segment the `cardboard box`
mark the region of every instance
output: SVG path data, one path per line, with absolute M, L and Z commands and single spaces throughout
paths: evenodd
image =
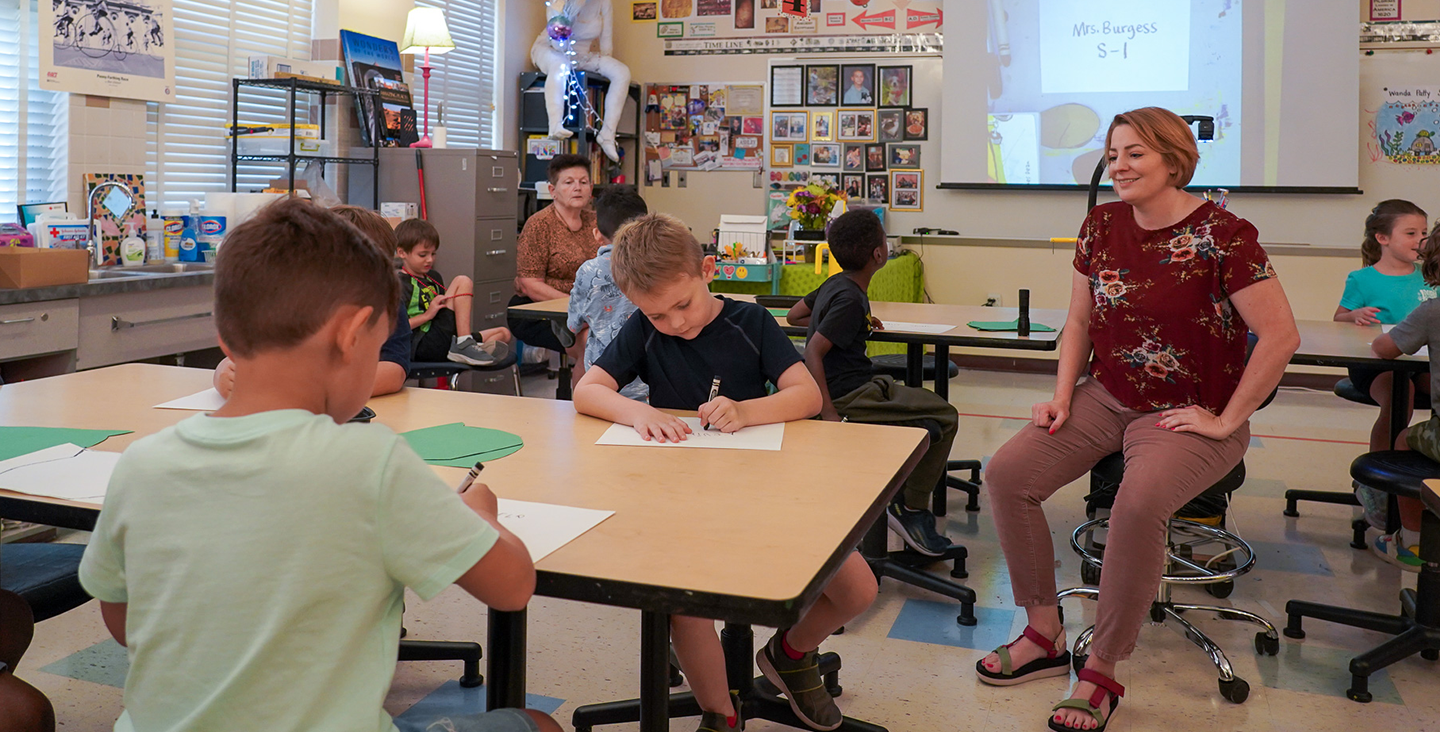
M 87 250 L 0 247 L 0 289 L 17 289 L 72 284 L 83 284 L 88 282 L 91 253 Z
M 382 202 L 380 205 L 380 212 L 381 216 L 388 219 L 393 218 L 403 222 L 405 220 L 418 218 L 418 204 L 413 202 Z
M 311 61 L 264 55 L 253 55 L 248 57 L 249 78 L 263 79 L 295 77 L 334 84 L 342 83 L 341 67 L 333 61 Z

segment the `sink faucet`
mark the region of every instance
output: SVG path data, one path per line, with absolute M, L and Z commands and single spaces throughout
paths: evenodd
M 99 254 L 102 250 L 102 232 L 99 222 L 95 220 L 95 212 L 98 200 L 103 200 L 102 193 L 112 188 L 117 188 L 123 192 L 130 201 L 130 207 L 133 208 L 135 198 L 133 190 L 125 183 L 118 181 L 111 180 L 99 183 L 90 193 L 87 199 L 87 219 L 89 220 L 92 234 L 88 246 L 93 261 L 99 264 Z

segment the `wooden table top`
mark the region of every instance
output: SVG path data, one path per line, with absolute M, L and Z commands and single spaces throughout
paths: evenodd
M 1032 322 L 1053 327 L 1055 332 L 1033 332 L 1024 339 L 1014 332 L 994 332 L 980 331 L 966 326 L 968 322 L 1012 321 L 1018 318 L 1018 308 L 1013 308 L 873 301 L 871 305 L 872 314 L 886 324 L 887 329 L 873 333 L 869 340 L 880 342 L 920 343 L 964 347 L 1008 348 L 1030 350 L 1055 350 L 1068 313 L 1059 309 L 1030 309 Z M 564 318 L 568 312 L 569 297 L 514 306 L 509 310 L 517 316 L 544 319 Z M 888 325 L 891 321 L 953 325 L 953 330 L 938 334 L 890 329 Z M 777 321 L 787 334 L 804 336 L 806 329 L 789 325 L 782 316 Z M 727 298 L 754 303 L 754 296 L 722 293 Z
M 1422 499 L 1427 508 L 1435 514 L 1440 515 L 1440 480 L 1433 479 L 1424 481 L 1426 488 L 1422 493 Z
M 1297 364 L 1344 367 L 1383 364 L 1395 365 L 1401 370 L 1423 370 L 1428 364 L 1428 359 L 1414 356 L 1403 356 L 1393 361 L 1378 358 L 1371 350 L 1371 342 L 1382 333 L 1381 326 L 1361 326 L 1333 321 L 1297 320 L 1296 324 L 1301 337 L 1301 344 L 1291 362 Z
M 398 432 L 453 422 L 505 430 L 522 436 L 526 447 L 487 466 L 483 479 L 501 497 L 616 511 L 614 516 L 540 562 L 542 594 L 633 607 L 658 595 L 668 598 L 663 606 L 646 608 L 671 612 L 710 610 L 705 615 L 759 622 L 797 617 L 883 509 L 886 500 L 921 455 L 926 433 L 918 429 L 807 421 L 787 423 L 781 452 L 644 448 L 594 445 L 610 423 L 576 414 L 571 402 L 410 388 L 369 401 L 378 422 Z M 0 424 L 135 430 L 102 442 L 94 449 L 119 452 L 134 441 L 196 414 L 191 411 L 153 409 L 154 405 L 209 388 L 211 371 L 161 366 L 129 364 L 0 387 Z M 437 466 L 436 473 L 457 485 L 465 471 Z M 65 502 L 0 491 L 7 498 L 61 504 Z M 757 601 L 767 608 L 758 617 L 753 611 Z

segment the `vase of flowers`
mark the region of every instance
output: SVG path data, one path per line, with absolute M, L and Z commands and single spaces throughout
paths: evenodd
M 824 241 L 826 228 L 832 211 L 837 204 L 847 199 L 845 194 L 838 189 L 824 183 L 810 183 L 792 191 L 787 201 L 790 217 L 798 227 L 791 234 L 793 239 L 806 242 L 805 262 L 813 264 L 816 248 L 819 243 Z

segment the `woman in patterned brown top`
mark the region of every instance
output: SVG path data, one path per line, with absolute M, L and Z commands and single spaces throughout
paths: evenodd
M 1061 347 L 1054 399 L 1032 407 L 1032 421 L 994 455 L 986 472 L 996 527 L 1009 569 L 1016 606 L 1026 609 L 1029 625 L 1021 638 L 976 663 L 980 680 L 1000 686 L 1069 673 L 1070 659 L 1057 609 L 1053 546 L 1041 503 L 1111 453 L 1124 452 L 1125 472 L 1111 513 L 1092 650 L 1071 697 L 1056 707 L 1048 722 L 1053 730 L 1102 730 L 1124 691 L 1114 680 L 1116 664 L 1129 656 L 1162 574 L 1168 517 L 1230 471 L 1243 456 L 1249 441 L 1248 419 L 1277 385 L 1299 340 L 1291 308 L 1251 224 L 1184 190 L 1198 163 L 1198 151 L 1188 125 L 1171 111 L 1150 107 L 1116 115 L 1105 140 L 1111 178 L 1120 201 L 1094 208 L 1085 219 L 1077 244 L 1068 318 Z M 1259 338 L 1246 361 L 1247 329 Z
M 510 302 L 511 306 L 568 297 L 574 282 L 576 272 L 581 264 L 595 257 L 599 246 L 589 173 L 591 163 L 587 157 L 563 153 L 552 159 L 548 167 L 548 177 L 554 201 L 527 220 L 520 235 L 517 250 L 516 296 Z M 518 339 L 529 345 L 560 351 L 564 350 L 579 363 L 584 350 L 585 333 L 577 334 L 576 344 L 566 350 L 551 330 L 550 322 L 541 320 L 519 320 L 511 318 L 508 327 Z M 584 368 L 574 370 L 577 378 Z

